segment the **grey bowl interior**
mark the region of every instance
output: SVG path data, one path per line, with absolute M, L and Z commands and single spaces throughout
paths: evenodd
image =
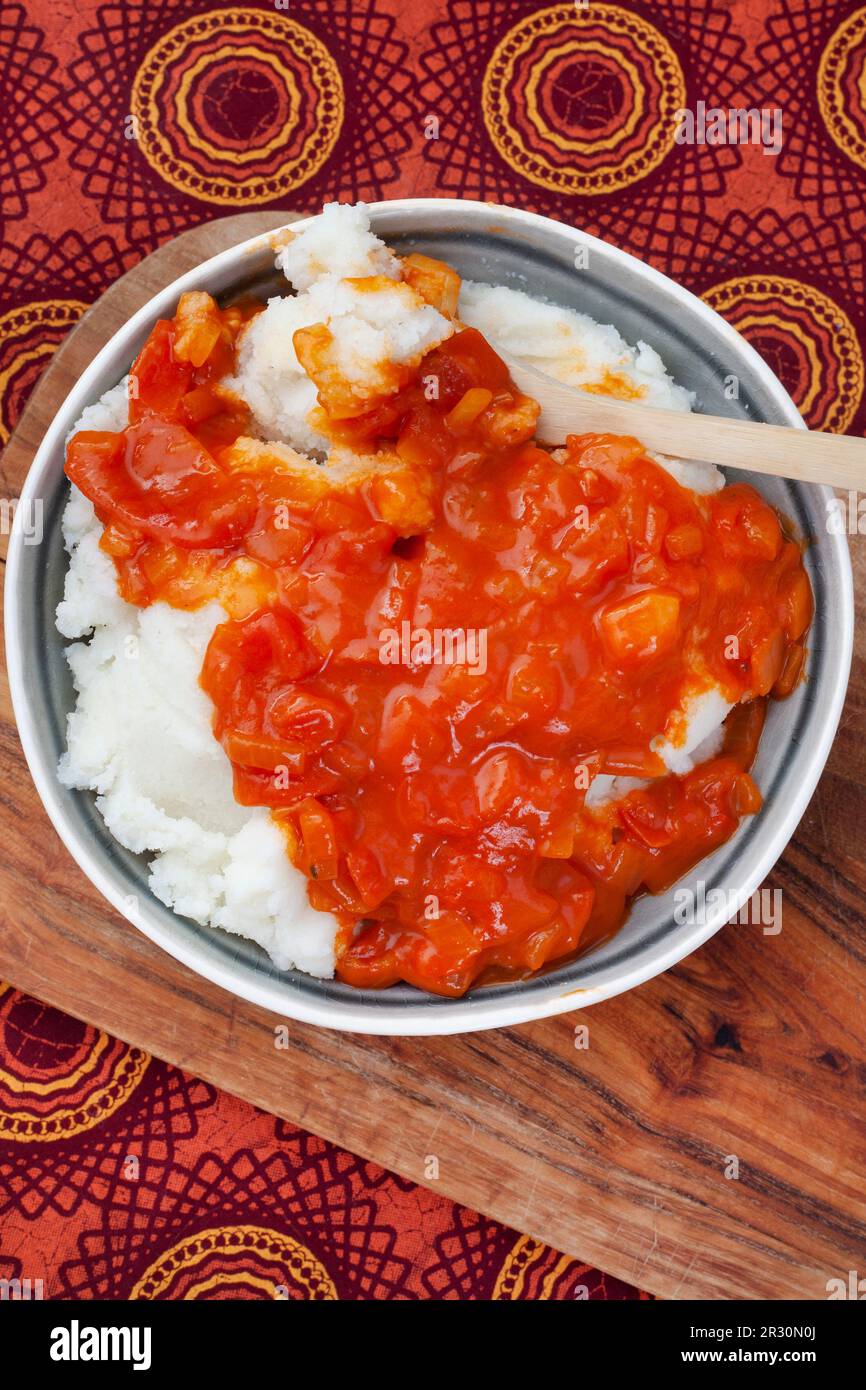
M 615 324 L 629 341 L 643 339 L 658 350 L 674 378 L 697 393 L 699 410 L 791 424 L 791 406 L 780 386 L 764 377 L 749 353 L 722 328 L 683 311 L 682 298 L 662 280 L 648 286 L 646 278 L 599 243 L 593 247 L 588 268 L 575 271 L 572 242 L 552 236 L 544 247 L 521 230 L 477 228 L 477 219 L 452 218 L 443 230 L 412 232 L 412 217 L 393 226 L 382 213 L 376 227 L 401 252 L 418 249 L 451 262 L 465 278 L 509 284 Z M 352 1005 L 358 1018 L 387 1009 L 400 1033 L 399 1015 L 423 1009 L 439 1012 L 425 1031 L 451 1030 L 457 1007 L 469 1029 L 472 1015 L 494 993 L 499 1004 L 520 1000 L 527 1013 L 544 1012 L 543 1000 L 604 984 L 648 956 L 680 947 L 684 955 L 689 929 L 674 925 L 672 893 L 639 901 L 622 932 L 590 954 L 531 980 L 483 986 L 459 1004 L 422 995 L 408 986 L 369 992 L 276 970 L 262 950 L 250 942 L 180 919 L 149 896 L 145 859 L 126 852 L 108 835 L 90 794 L 63 791 L 63 811 L 100 850 L 119 894 L 148 898 L 165 931 L 184 935 L 214 967 L 230 965 L 238 981 L 268 985 L 273 1005 L 291 1017 L 297 996 Z M 770 478 L 758 485 L 803 536 L 815 538 L 806 558 L 817 601 L 807 681 L 789 701 L 772 706 L 755 773 L 770 808 L 792 802 L 802 775 L 799 753 L 831 697 L 839 674 L 825 658 L 842 587 L 841 561 L 825 531 L 825 491 Z M 25 625 L 22 664 L 29 675 L 31 707 L 56 758 L 60 756 L 73 692 L 53 614 L 62 592 L 65 562 L 59 523 L 67 492 L 59 444 L 49 473 L 53 481 L 44 494 L 46 543 L 23 553 L 21 583 L 33 618 Z M 731 887 L 752 881 L 782 849 L 766 813 L 743 825 L 737 835 L 695 871 L 709 886 Z M 202 283 L 227 300 L 240 291 L 286 291 L 274 276 L 270 251 L 248 255 L 242 269 Z M 114 383 L 130 363 L 126 360 L 108 367 L 91 398 Z M 729 372 L 739 377 L 739 400 L 725 400 L 721 384 Z

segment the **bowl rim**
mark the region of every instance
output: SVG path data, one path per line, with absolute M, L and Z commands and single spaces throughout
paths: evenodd
M 431 1010 L 422 995 L 417 1009 L 389 1009 L 386 991 L 381 1004 L 312 998 L 294 990 L 289 1011 L 284 977 L 240 975 L 231 961 L 212 958 L 192 934 L 179 937 L 148 912 L 149 902 L 135 909 L 117 889 L 102 864 L 102 853 L 65 815 L 54 760 L 45 750 L 29 706 L 22 655 L 23 598 L 20 581 L 24 540 L 21 530 L 11 529 L 5 581 L 5 643 L 12 704 L 25 757 L 39 796 L 56 832 L 78 866 L 119 914 L 175 959 L 218 986 L 280 1017 L 342 1031 L 391 1036 L 437 1036 L 509 1026 L 576 1010 L 623 993 L 659 975 L 687 957 L 729 920 L 730 902 L 694 924 L 686 937 L 646 954 L 603 984 L 497 1003 L 496 993 L 465 996 Z M 386 238 L 400 219 L 427 212 L 470 214 L 483 223 L 561 234 L 567 243 L 601 247 L 605 256 L 676 298 L 689 315 L 712 324 L 715 332 L 746 358 L 792 427 L 806 428 L 794 402 L 764 360 L 738 332 L 690 290 L 624 250 L 563 222 L 521 209 L 472 200 L 444 198 L 406 198 L 366 204 L 377 231 Z M 93 396 L 93 385 L 120 344 L 131 344 L 180 294 L 274 244 L 282 227 L 252 236 L 193 267 L 150 298 L 102 347 L 67 395 L 41 440 L 21 490 L 20 504 L 31 499 L 47 476 L 54 448 Z M 847 537 L 826 534 L 838 565 L 840 601 L 835 620 L 842 632 L 833 663 L 831 697 L 803 764 L 796 794 L 780 812 L 780 822 L 758 868 L 735 891 L 737 912 L 764 879 L 790 840 L 824 769 L 844 704 L 853 649 L 854 618 L 853 579 Z M 318 213 L 284 225 L 296 232 Z M 829 488 L 822 487 L 826 499 L 834 496 Z

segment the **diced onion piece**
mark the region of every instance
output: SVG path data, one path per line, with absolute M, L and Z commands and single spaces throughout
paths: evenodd
M 183 411 L 189 423 L 196 424 L 208 419 L 223 410 L 223 402 L 217 393 L 209 386 L 201 386 L 193 389 L 183 397 L 182 405 Z
M 732 800 L 734 812 L 738 817 L 756 814 L 762 808 L 763 800 L 760 791 L 751 776 L 746 772 L 740 772 L 737 777 L 732 789 Z
M 197 291 L 181 294 L 175 319 L 176 329 L 173 345 L 173 354 L 177 360 L 190 363 L 195 369 L 204 365 L 222 335 L 223 329 L 218 308 L 212 297 L 204 292 Z
M 460 276 L 453 268 L 438 260 L 419 253 L 412 253 L 403 260 L 404 279 L 424 300 L 445 315 L 452 317 L 456 314 L 461 284 Z
M 329 812 L 314 798 L 307 798 L 299 809 L 298 818 L 304 853 L 312 876 L 319 880 L 334 880 L 338 871 L 338 849 L 334 822 Z
M 785 631 L 790 642 L 798 642 L 811 622 L 813 610 L 813 600 L 811 588 L 806 572 L 798 569 L 787 581 L 782 593 Z
M 466 391 L 460 400 L 446 416 L 446 425 L 453 434 L 460 434 L 466 431 L 490 405 L 493 399 L 493 393 L 488 389 L 480 387 L 472 387 Z
M 235 731 L 228 731 L 223 735 L 222 744 L 231 761 L 245 767 L 252 767 L 263 771 L 276 772 L 283 766 L 291 773 L 300 774 L 304 769 L 305 753 L 301 743 L 271 739 L 266 736 Z
M 772 689 L 772 694 L 777 698 L 784 698 L 791 694 L 798 683 L 803 670 L 805 659 L 805 650 L 802 644 L 796 643 L 788 647 L 781 672 Z
M 676 595 L 657 590 L 650 590 L 638 594 L 608 609 L 602 614 L 600 622 L 602 637 L 611 654 L 618 660 L 641 660 L 660 655 L 672 649 L 678 639 L 680 624 L 680 598 Z
M 665 541 L 665 549 L 670 559 L 674 561 L 694 558 L 703 551 L 703 537 L 700 529 L 695 523 L 684 523 L 668 531 Z
M 751 648 L 750 664 L 752 692 L 757 695 L 767 695 L 774 686 L 782 671 L 785 658 L 785 641 L 783 633 L 778 629 L 774 629 Z

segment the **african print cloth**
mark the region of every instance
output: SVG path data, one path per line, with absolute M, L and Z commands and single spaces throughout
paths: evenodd
M 679 279 L 730 320 L 771 364 L 813 428 L 864 433 L 864 229 L 866 225 L 866 7 L 844 0 L 671 0 L 539 5 L 520 0 L 279 0 L 265 5 L 166 0 L 24 4 L 0 2 L 0 443 L 7 438 L 38 375 L 64 334 L 114 279 L 161 243 L 206 219 L 258 207 L 314 210 L 323 200 L 439 195 L 492 200 L 552 215 L 613 242 Z M 265 1114 L 11 990 L 0 986 L 0 1279 L 43 1279 L 45 1297 L 627 1298 L 638 1292 Z M 677 140 L 677 112 L 756 110 L 781 123 L 781 147 Z
M 10 1295 L 65 1299 L 413 1299 L 508 1300 L 637 1298 L 636 1290 L 533 1240 L 337 1148 L 0 983 L 0 1299 L 5 1279 Z

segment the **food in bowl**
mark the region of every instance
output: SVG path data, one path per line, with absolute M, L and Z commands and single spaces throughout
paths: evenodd
M 799 546 L 761 495 L 705 466 L 648 455 L 637 440 L 582 434 L 545 450 L 533 439 L 538 406 L 514 388 L 497 347 L 585 389 L 688 410 L 691 402 L 647 345 L 627 346 L 615 329 L 500 286 L 462 285 L 452 268 L 416 254 L 400 260 L 370 231 L 364 208 L 335 205 L 281 240 L 276 259 L 296 294 L 220 307 L 204 292 L 182 296 L 173 320 L 156 323 L 127 380 L 86 411 L 68 441 L 66 470 L 74 486 L 63 523 L 71 563 L 58 616 L 78 694 L 59 775 L 67 785 L 94 790 L 109 831 L 130 850 L 151 854 L 150 887 L 178 913 L 258 940 L 277 964 L 367 987 L 405 981 L 437 994 L 459 996 L 481 978 L 535 971 L 611 936 L 640 892 L 660 892 L 723 842 L 762 802 L 750 774 L 768 698 L 788 695 L 800 678 L 813 601 Z

